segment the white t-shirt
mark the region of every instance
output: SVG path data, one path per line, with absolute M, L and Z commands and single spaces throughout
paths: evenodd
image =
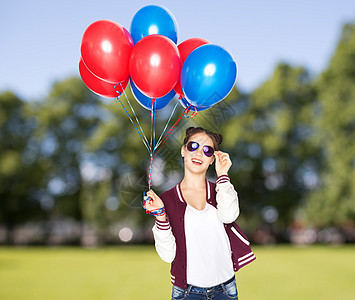
M 234 273 L 232 260 L 230 243 L 223 224 L 218 218 L 217 213 L 217 209 L 211 205 L 207 203 L 205 208 L 200 211 L 187 204 L 185 214 L 185 230 L 186 240 L 187 262 L 187 283 L 195 286 L 204 287 L 211 287 L 224 282 L 233 277 Z

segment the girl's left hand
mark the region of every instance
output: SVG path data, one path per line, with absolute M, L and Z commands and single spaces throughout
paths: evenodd
M 216 172 L 218 177 L 222 175 L 228 175 L 228 172 L 231 166 L 232 166 L 232 162 L 229 156 L 229 154 L 221 151 L 215 151 L 215 166 Z

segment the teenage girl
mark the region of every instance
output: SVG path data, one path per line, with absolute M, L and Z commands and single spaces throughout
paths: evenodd
M 184 162 L 184 176 L 182 181 L 173 188 L 158 196 L 152 190 L 148 191 L 144 208 L 150 211 L 160 211 L 160 215 L 156 216 L 153 231 L 156 249 L 160 257 L 165 261 L 171 263 L 172 299 L 238 299 L 238 294 L 234 272 L 235 272 L 255 259 L 248 240 L 235 222 L 239 214 L 239 205 L 238 196 L 228 176 L 228 172 L 232 164 L 229 154 L 219 151 L 219 146 L 222 141 L 222 136 L 200 127 L 191 127 L 186 130 L 186 135 L 180 152 Z M 209 167 L 214 161 L 217 178 L 216 184 L 206 180 L 206 172 Z

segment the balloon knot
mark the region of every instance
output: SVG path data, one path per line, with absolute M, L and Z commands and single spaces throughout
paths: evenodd
M 191 118 L 190 117 L 192 118 L 196 116 L 197 115 L 197 111 L 196 107 L 195 107 L 190 104 L 185 110 L 184 116 L 187 118 Z M 195 111 L 191 113 L 191 116 L 188 115 L 188 114 L 191 110 L 191 108 Z
M 115 83 L 114 88 L 115 91 L 118 95 L 118 97 L 121 96 L 122 92 L 117 90 L 116 88 L 119 84 L 122 88 L 122 86 L 120 82 L 116 84 Z

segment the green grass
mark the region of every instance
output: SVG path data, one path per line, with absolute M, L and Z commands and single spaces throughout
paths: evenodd
M 152 245 L 143 247 L 126 247 L 94 249 L 68 248 L 12 248 L 4 247 L 0 248 L 0 299 L 117 299 L 121 300 L 150 299 L 158 300 L 170 299 L 171 288 L 169 270 L 169 265 L 160 260 Z M 281 299 L 285 300 L 300 299 L 304 300 L 331 299 L 337 299 L 346 300 L 355 299 L 355 246 L 334 247 L 318 246 L 303 248 L 298 248 L 290 246 L 277 246 L 268 248 L 260 247 L 253 247 L 257 260 L 237 273 L 237 281 L 239 293 L 241 300 L 274 300 Z

